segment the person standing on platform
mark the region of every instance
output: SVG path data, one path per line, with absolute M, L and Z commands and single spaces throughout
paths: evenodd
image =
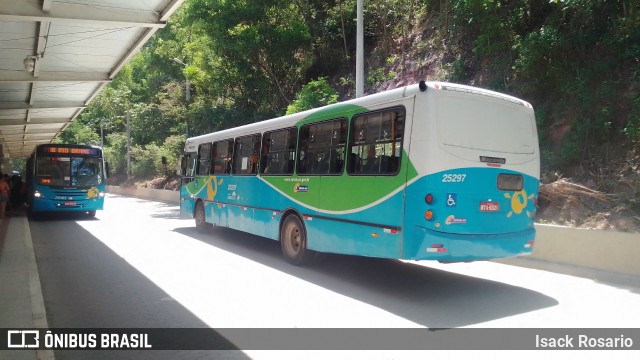
M 0 180 L 0 218 L 4 218 L 6 215 L 6 211 L 7 205 L 10 200 L 10 196 L 11 188 L 9 184 L 9 179 L 10 179 L 9 175 L 5 174 Z

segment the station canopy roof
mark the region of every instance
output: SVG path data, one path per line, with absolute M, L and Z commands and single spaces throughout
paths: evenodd
M 0 0 L 0 158 L 27 158 L 37 144 L 51 143 L 88 105 L 156 31 L 165 26 L 167 20 L 185 0 Z

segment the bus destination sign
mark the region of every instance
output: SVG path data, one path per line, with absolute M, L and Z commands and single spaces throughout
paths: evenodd
M 82 155 L 99 156 L 99 149 L 93 148 L 81 148 L 63 147 L 49 146 L 42 148 L 42 153 L 45 154 L 68 155 Z

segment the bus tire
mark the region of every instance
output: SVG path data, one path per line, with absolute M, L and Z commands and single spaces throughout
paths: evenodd
M 91 210 L 87 212 L 88 217 L 90 218 L 94 218 L 96 215 L 96 210 Z
M 204 205 L 202 201 L 198 201 L 195 206 L 194 215 L 195 222 L 197 230 L 202 233 L 206 233 L 211 228 L 211 224 L 207 223 L 206 220 Z
M 307 244 L 306 231 L 300 218 L 294 214 L 290 214 L 285 219 L 280 231 L 280 241 L 283 255 L 286 261 L 294 265 L 302 266 L 301 265 L 309 264 L 313 258 L 315 252 L 307 249 Z

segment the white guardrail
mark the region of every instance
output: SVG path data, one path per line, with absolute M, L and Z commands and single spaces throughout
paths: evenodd
M 616 273 L 624 275 L 640 276 L 640 233 L 627 233 L 584 229 L 542 224 L 536 224 L 537 235 L 533 254 L 523 258 L 503 260 L 499 261 L 507 264 L 527 266 L 526 262 L 530 260 L 536 260 L 547 263 L 571 266 Z M 177 191 L 142 188 L 133 188 L 114 186 L 106 186 L 109 193 L 179 204 L 179 195 Z

